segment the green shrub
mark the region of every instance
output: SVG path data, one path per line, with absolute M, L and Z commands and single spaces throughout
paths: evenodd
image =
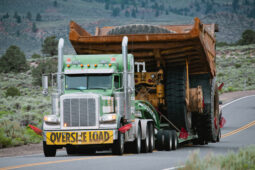
M 255 169 L 255 146 L 249 146 L 245 148 L 241 148 L 237 153 L 231 152 L 226 155 L 221 156 L 217 156 L 207 155 L 202 161 L 199 156 L 198 152 L 195 152 L 191 154 L 188 160 L 183 168 L 178 168 L 181 170 L 198 170 L 225 169 L 237 170 L 248 169 Z
M 42 56 L 38 54 L 35 53 L 30 57 L 34 59 L 41 58 Z
M 11 146 L 12 141 L 11 138 L 7 137 L 3 128 L 0 128 L 0 148 L 4 148 L 10 146 Z
M 45 74 L 56 73 L 57 71 L 57 60 L 53 58 L 54 59 L 51 59 L 45 62 L 43 61 L 41 61 L 37 67 L 32 69 L 33 84 L 36 85 L 41 86 L 42 82 L 42 75 Z M 51 85 L 51 77 L 49 80 L 49 85 Z
M 236 43 L 240 45 L 255 44 L 255 31 L 251 30 L 245 30 L 242 34 L 242 35 L 241 39 Z
M 11 96 L 12 97 L 16 96 L 20 96 L 21 95 L 20 90 L 15 87 L 9 87 L 6 91 L 5 95 L 6 97 Z
M 241 64 L 237 63 L 235 64 L 235 68 L 240 68 L 241 66 Z
M 15 46 L 10 46 L 6 51 L 6 52 L 0 59 L 0 72 L 6 72 L 4 73 L 13 72 L 17 72 L 26 71 L 28 68 L 28 66 L 26 62 L 25 54 L 21 51 L 19 47 Z

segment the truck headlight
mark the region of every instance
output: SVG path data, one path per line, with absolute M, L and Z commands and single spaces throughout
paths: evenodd
M 100 121 L 101 122 L 109 122 L 116 121 L 116 114 L 103 114 L 105 115 L 101 116 Z
M 46 123 L 59 124 L 60 122 L 60 118 L 55 115 L 46 115 L 45 117 L 44 115 L 44 120 Z

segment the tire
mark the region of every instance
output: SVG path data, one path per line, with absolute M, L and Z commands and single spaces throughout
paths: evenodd
M 55 157 L 56 155 L 56 147 L 51 145 L 47 145 L 45 141 L 43 141 L 43 149 L 45 157 Z
M 154 125 L 155 124 L 151 123 L 149 125 L 149 152 L 153 152 L 153 151 L 155 148 L 155 138 L 154 129 Z
M 144 140 L 142 140 L 142 152 L 144 153 L 148 153 L 149 151 L 150 140 L 149 129 L 149 124 L 147 124 L 146 129 L 146 136 Z
M 164 148 L 165 138 L 163 130 L 159 130 L 157 134 L 157 144 L 156 142 L 157 146 L 158 151 L 159 150 L 163 150 Z
M 137 154 L 140 154 L 141 152 L 141 134 L 142 136 L 141 131 L 141 127 L 142 126 L 138 125 L 138 130 L 135 141 L 132 143 L 132 151 Z
M 70 145 L 67 145 L 66 147 L 66 151 L 68 155 L 70 155 L 77 154 L 77 150 L 74 146 Z
M 179 129 L 184 128 L 189 132 L 191 128 L 191 113 L 187 111 L 186 100 L 185 101 L 186 95 L 186 81 L 187 77 L 186 72 L 186 67 L 179 67 L 174 69 L 168 70 L 166 70 L 166 76 L 165 91 L 166 95 L 167 115 L 168 119 L 179 128 Z
M 172 150 L 172 146 L 173 138 L 172 140 L 173 134 L 172 136 L 172 131 L 168 130 L 166 130 L 164 131 L 165 139 L 165 150 L 169 151 Z
M 178 147 L 178 138 L 177 134 L 175 130 L 171 130 L 172 138 L 172 150 L 176 150 Z
M 132 25 L 128 25 L 116 27 L 108 32 L 107 35 L 117 35 L 134 34 L 140 34 L 157 33 L 175 33 L 174 31 L 168 30 L 157 26 L 141 24 L 136 24 Z
M 114 141 L 113 147 L 112 149 L 112 153 L 115 155 L 123 155 L 124 151 L 124 147 L 125 139 L 124 134 L 118 131 L 118 139 Z

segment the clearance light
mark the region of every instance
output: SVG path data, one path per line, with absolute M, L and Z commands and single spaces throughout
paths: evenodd
M 71 58 L 67 58 L 66 61 L 66 63 L 70 64 L 71 62 Z
M 113 66 L 111 65 L 113 64 L 109 64 L 109 67 Z
M 112 62 L 115 62 L 116 60 L 115 56 L 114 58 L 113 56 L 111 59 Z
M 90 64 L 87 64 L 87 67 L 90 67 Z
M 64 123 L 64 127 L 67 127 L 67 123 Z
M 67 64 L 68 69 L 70 66 L 70 64 Z
M 94 67 L 97 67 L 97 64 L 95 64 Z
M 84 67 L 84 65 L 82 64 L 79 65 L 82 67 Z

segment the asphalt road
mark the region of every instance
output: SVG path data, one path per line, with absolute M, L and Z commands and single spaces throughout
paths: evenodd
M 66 151 L 61 151 L 57 152 L 57 156 L 53 158 L 45 158 L 43 154 L 39 154 L 24 156 L 0 158 L 0 169 L 13 169 L 17 168 L 24 169 L 62 169 L 60 170 L 69 169 L 87 169 L 92 170 L 97 169 L 124 170 L 147 169 L 157 170 L 167 169 L 169 170 L 184 164 L 191 152 L 199 151 L 200 156 L 204 157 L 209 154 L 225 154 L 229 151 L 236 151 L 241 147 L 247 146 L 255 143 L 255 120 L 255 96 L 250 96 L 234 101 L 223 106 L 223 115 L 227 121 L 224 128 L 222 130 L 222 138 L 220 143 L 211 144 L 200 146 L 184 146 L 175 151 L 155 151 L 152 153 L 135 155 L 137 154 L 126 154 L 123 156 L 114 156 L 109 152 L 98 153 L 94 155 L 87 155 L 67 156 Z

